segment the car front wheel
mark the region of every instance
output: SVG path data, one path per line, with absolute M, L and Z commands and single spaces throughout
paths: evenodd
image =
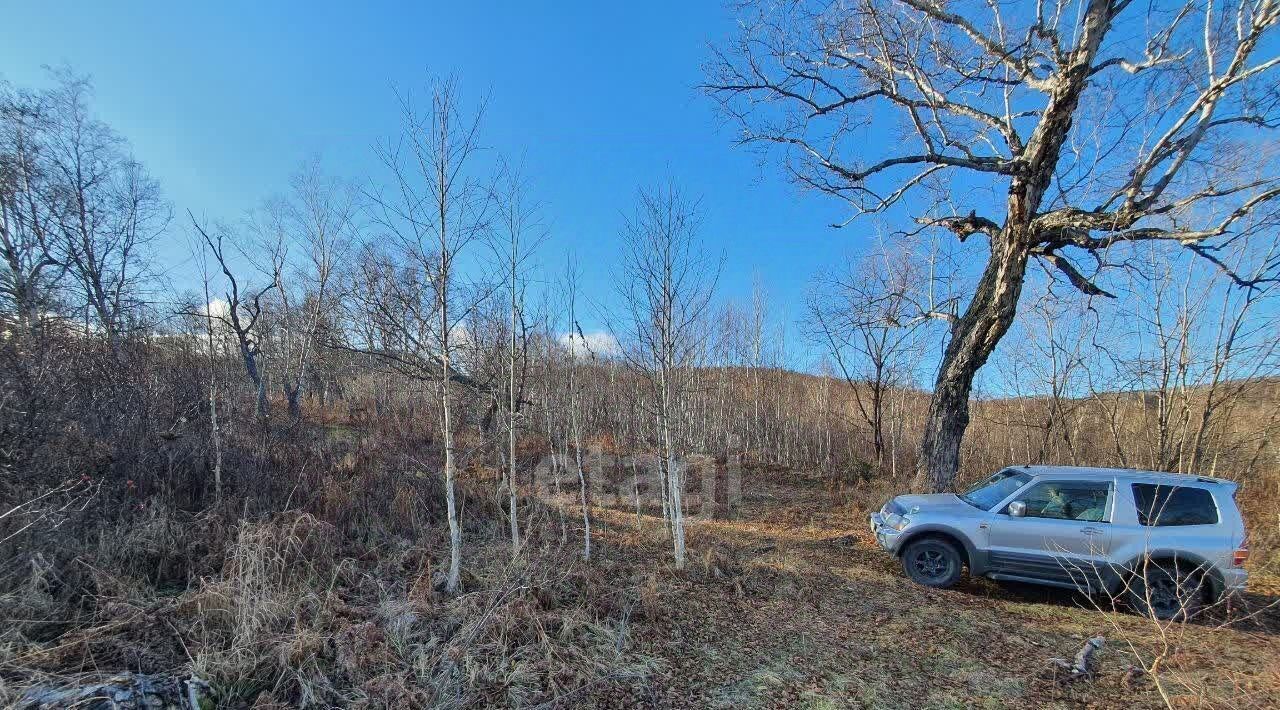
M 909 544 L 902 556 L 903 569 L 911 579 L 917 583 L 934 588 L 946 588 L 954 585 L 961 576 L 963 562 L 960 554 L 953 544 L 939 539 L 925 539 Z

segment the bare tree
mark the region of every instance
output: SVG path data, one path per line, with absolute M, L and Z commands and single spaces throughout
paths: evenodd
M 255 391 L 255 417 L 266 418 L 270 412 L 266 381 L 262 366 L 263 351 L 260 347 L 263 339 L 260 326 L 264 308 L 264 297 L 279 286 L 284 257 L 280 250 L 271 252 L 265 278 L 260 286 L 248 286 L 237 276 L 233 260 L 235 254 L 226 252 L 225 229 L 219 228 L 213 235 L 189 213 L 193 227 L 216 262 L 224 278 L 223 304 L 206 303 L 204 315 L 221 323 L 234 338 L 247 377 Z
M 1057 297 L 1050 285 L 1025 307 L 1009 343 L 1019 345 L 997 353 L 996 371 L 1002 375 L 1003 384 L 997 389 L 1004 397 L 1016 397 L 1001 403 L 1006 415 L 1006 427 L 1018 426 L 1027 436 L 1010 436 L 1010 442 L 1020 438 L 1025 445 L 1025 455 L 1009 458 L 1032 464 L 1076 462 L 1080 421 L 1084 410 L 1083 380 L 1090 363 L 1088 357 L 1096 348 L 1090 348 L 1090 335 L 1098 331 L 1098 311 L 1091 307 L 1093 299 L 1087 296 L 1084 300 Z
M 584 525 L 583 536 L 583 558 L 587 560 L 591 558 L 592 529 L 590 512 L 592 503 L 590 493 L 589 473 L 584 466 L 583 455 L 581 382 L 579 374 L 581 360 L 593 357 L 577 319 L 578 283 L 579 274 L 571 257 L 567 264 L 563 284 L 567 307 L 569 352 L 566 361 L 566 382 L 568 394 L 567 409 L 567 426 L 562 448 L 565 454 L 571 445 L 574 453 L 573 459 L 579 483 L 579 500 Z
M 208 394 L 210 433 L 214 456 L 213 471 L 216 499 L 221 501 L 223 489 L 223 461 L 222 430 L 218 414 L 218 379 L 216 366 L 219 352 L 217 345 L 215 319 L 211 306 L 210 278 L 205 248 L 206 244 L 192 242 L 192 251 L 200 266 L 203 291 L 203 302 L 202 306 L 204 313 L 203 323 L 208 370 Z M 190 313 L 198 313 L 197 309 L 192 309 Z
M 876 468 L 884 467 L 886 406 L 892 389 L 910 385 L 910 367 L 921 344 L 917 337 L 924 322 L 920 317 L 917 296 L 923 277 L 915 256 L 909 251 L 880 249 L 848 264 L 844 270 L 821 273 L 807 299 L 809 336 L 823 347 L 850 388 L 857 411 L 870 430 Z
M 420 297 L 397 298 L 390 304 L 375 304 L 379 318 L 387 319 L 406 348 L 382 351 L 389 357 L 405 363 L 402 352 L 412 353 L 413 365 L 435 363 L 444 450 L 444 485 L 450 537 L 450 564 L 445 588 L 452 593 L 458 589 L 461 570 L 461 531 L 456 494 L 456 461 L 453 383 L 461 378 L 454 363 L 462 326 L 485 295 L 466 292 L 457 264 L 460 253 L 489 230 L 488 215 L 492 191 L 472 174 L 483 107 L 470 116 L 465 115 L 454 81 L 438 80 L 432 84 L 429 112 L 419 111 L 408 96 L 400 97 L 404 126 L 401 136 L 378 147 L 378 156 L 391 175 L 391 187 L 371 193 L 375 221 L 391 236 L 400 249 L 402 279 L 389 272 L 382 277 L 383 283 L 393 288 L 404 280 L 427 288 L 416 292 L 431 296 L 425 304 Z
M 1237 418 L 1232 411 L 1245 400 L 1256 398 L 1280 365 L 1280 323 L 1273 306 L 1280 293 L 1280 282 L 1259 278 L 1256 287 L 1245 289 L 1232 288 L 1230 277 L 1209 265 L 1188 260 L 1167 261 L 1153 250 L 1141 250 L 1137 256 L 1145 262 L 1145 278 L 1135 279 L 1133 305 L 1112 315 L 1117 342 L 1109 342 L 1090 369 L 1095 378 L 1109 385 L 1110 391 L 1093 391 L 1092 401 L 1104 411 L 1119 462 L 1193 473 L 1212 472 L 1224 463 L 1217 460 L 1243 449 L 1256 450 L 1262 441 L 1248 443 L 1247 448 L 1229 440 L 1228 428 Z M 1266 234 L 1251 240 L 1240 239 L 1222 260 L 1238 270 L 1274 259 L 1280 244 Z M 1230 467 L 1238 477 L 1252 468 L 1239 459 Z
M 507 452 L 505 486 L 507 490 L 509 527 L 514 555 L 520 548 L 520 532 L 517 512 L 516 441 L 528 369 L 528 341 L 529 327 L 524 306 L 527 262 L 547 235 L 539 219 L 540 205 L 529 198 L 527 180 L 518 166 L 505 165 L 501 171 L 498 190 L 495 200 L 498 229 L 494 239 L 493 248 L 502 265 L 508 298 L 509 316 L 505 363 Z
M 0 82 L 0 303 L 6 311 L 11 310 L 20 332 L 35 333 L 55 298 L 57 284 L 64 271 L 56 254 L 57 204 L 57 188 L 52 178 L 44 144 L 48 139 L 47 97 L 37 93 L 14 90 Z
M 749 406 L 737 413 L 742 421 L 742 448 L 756 450 L 770 456 L 776 456 L 779 446 L 769 438 L 776 433 L 769 429 L 774 422 L 769 409 L 775 398 L 771 397 L 765 382 L 768 372 L 780 366 L 778 354 L 769 341 L 771 334 L 769 296 L 758 274 L 753 277 L 750 303 L 740 305 L 733 301 L 726 303 L 720 320 L 720 332 L 718 336 L 723 353 L 724 362 L 745 369 L 751 395 Z
M 625 224 L 622 235 L 623 265 L 620 293 L 628 318 L 629 338 L 636 347 L 628 361 L 649 383 L 666 481 L 664 499 L 669 509 L 676 567 L 683 568 L 686 558 L 682 494 L 682 471 L 678 463 L 679 448 L 687 432 L 681 432 L 684 398 L 706 335 L 702 321 L 719 275 L 719 264 L 703 252 L 697 238 L 698 220 L 696 203 L 689 201 L 672 183 L 639 191 L 637 207 Z
M 741 127 L 743 143 L 782 147 L 790 174 L 802 184 L 842 198 L 859 214 L 909 208 L 926 187 L 966 198 L 945 199 L 928 212 L 914 215 L 921 228 L 941 227 L 963 240 L 977 233 L 989 238 L 990 252 L 967 307 L 951 322 L 951 336 L 940 363 L 921 449 L 918 486 L 936 491 L 949 487 L 957 471 L 973 380 L 1014 320 L 1028 264 L 1038 258 L 1084 294 L 1107 295 L 1096 277 L 1115 247 L 1135 242 L 1159 241 L 1180 246 L 1217 265 L 1221 245 L 1232 240 L 1242 217 L 1271 208 L 1280 191 L 1273 153 L 1257 149 L 1256 131 L 1280 120 L 1280 98 L 1273 75 L 1280 57 L 1268 56 L 1280 14 L 1277 0 L 1133 5 L 1129 0 L 1040 3 L 1017 14 L 996 3 L 923 0 L 856 0 L 849 2 L 760 3 L 745 12 L 742 37 L 730 51 L 717 52 L 707 89 Z M 1099 263 L 1093 275 L 1075 265 L 1074 255 L 1087 255 Z
M 327 314 L 335 305 L 334 281 L 337 265 L 343 261 L 355 239 L 357 204 L 355 190 L 343 181 L 326 176 L 317 161 L 311 161 L 292 176 L 289 194 L 268 206 L 257 229 L 266 244 L 277 253 L 285 253 L 289 246 L 302 255 L 292 269 L 282 268 L 277 271 L 278 283 L 274 293 L 279 302 L 277 325 L 279 366 L 273 370 L 285 395 L 290 416 L 296 422 L 301 416 L 301 396 L 317 346 L 316 342 Z
M 58 183 L 58 230 L 60 237 L 60 258 L 73 278 L 88 319 L 99 328 L 116 357 L 129 322 L 141 306 L 141 291 L 149 276 L 149 246 L 167 226 L 171 218 L 170 206 L 162 199 L 158 184 L 128 152 L 128 145 L 113 130 L 90 115 L 87 102 L 90 89 L 88 81 L 65 72 L 56 74 L 60 86 L 48 93 L 48 114 L 51 125 L 47 147 L 50 169 Z

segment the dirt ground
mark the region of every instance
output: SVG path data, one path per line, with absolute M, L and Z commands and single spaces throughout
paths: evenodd
M 1098 607 L 1086 597 L 1061 591 L 968 578 L 952 590 L 933 590 L 909 583 L 895 560 L 879 550 L 866 524 L 866 508 L 880 503 L 854 502 L 859 496 L 833 495 L 818 478 L 792 472 L 757 473 L 747 485 L 742 514 L 730 521 L 697 520 L 690 523 L 691 570 L 656 570 L 645 606 L 648 618 L 632 630 L 639 652 L 654 659 L 654 669 L 645 680 L 610 679 L 563 703 L 673 707 L 885 708 L 1056 707 L 1166 707 L 1161 690 L 1174 707 L 1278 707 L 1280 695 L 1280 617 L 1274 605 L 1280 585 L 1257 578 L 1245 603 L 1250 609 L 1271 608 L 1226 625 L 1222 616 L 1163 629 L 1133 614 Z M 1100 633 L 1107 639 L 1096 680 L 1063 685 L 1052 678 L 1050 658 L 1071 658 L 1087 639 Z M 634 513 L 601 512 L 604 542 L 618 555 L 636 544 Z M 1137 667 L 1149 664 L 1163 648 L 1166 653 L 1158 668 L 1162 689 Z M 650 518 L 641 527 L 660 526 Z M 650 531 L 648 548 L 658 544 Z

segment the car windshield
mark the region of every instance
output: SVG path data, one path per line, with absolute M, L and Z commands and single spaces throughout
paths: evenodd
M 965 502 L 983 510 L 989 510 L 1031 480 L 1031 476 L 1024 472 L 1008 469 L 997 473 L 960 496 Z

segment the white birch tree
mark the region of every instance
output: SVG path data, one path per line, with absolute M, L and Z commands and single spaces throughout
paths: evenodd
M 719 274 L 719 262 L 706 254 L 698 239 L 698 207 L 670 183 L 639 191 L 636 209 L 626 222 L 621 235 L 623 258 L 620 296 L 626 310 L 628 336 L 633 346 L 627 361 L 647 382 L 652 393 L 652 415 L 657 426 L 658 443 L 664 474 L 664 503 L 669 517 L 676 568 L 684 568 L 686 557 L 682 488 L 683 472 L 678 460 L 685 435 L 684 399 L 706 336 L 705 317 Z
M 409 96 L 401 96 L 403 128 L 401 135 L 378 146 L 378 157 L 391 175 L 391 185 L 371 192 L 374 219 L 398 245 L 399 270 L 411 272 L 409 281 L 425 285 L 429 303 L 416 299 L 398 299 L 410 306 L 387 311 L 382 316 L 403 321 L 391 328 L 398 333 L 411 357 L 393 351 L 384 355 L 421 371 L 434 368 L 443 444 L 443 477 L 450 542 L 450 561 L 444 588 L 451 593 L 458 591 L 461 573 L 462 541 L 456 486 L 459 453 L 456 448 L 454 385 L 473 383 L 454 366 L 463 325 L 482 299 L 464 281 L 459 262 L 460 255 L 489 229 L 488 214 L 492 189 L 474 175 L 483 106 L 470 115 L 465 112 L 454 80 L 435 80 L 430 89 L 430 108 L 424 112 L 416 107 Z
M 528 182 L 519 166 L 503 165 L 500 172 L 495 200 L 496 226 L 492 247 L 504 273 L 509 318 L 505 358 L 506 452 L 506 474 L 504 479 L 507 496 L 509 526 L 513 555 L 519 552 L 521 544 L 517 499 L 517 468 L 516 443 L 525 397 L 529 359 L 528 338 L 530 328 L 525 308 L 526 272 L 532 255 L 546 238 L 546 231 L 540 220 L 541 205 L 530 198 Z

